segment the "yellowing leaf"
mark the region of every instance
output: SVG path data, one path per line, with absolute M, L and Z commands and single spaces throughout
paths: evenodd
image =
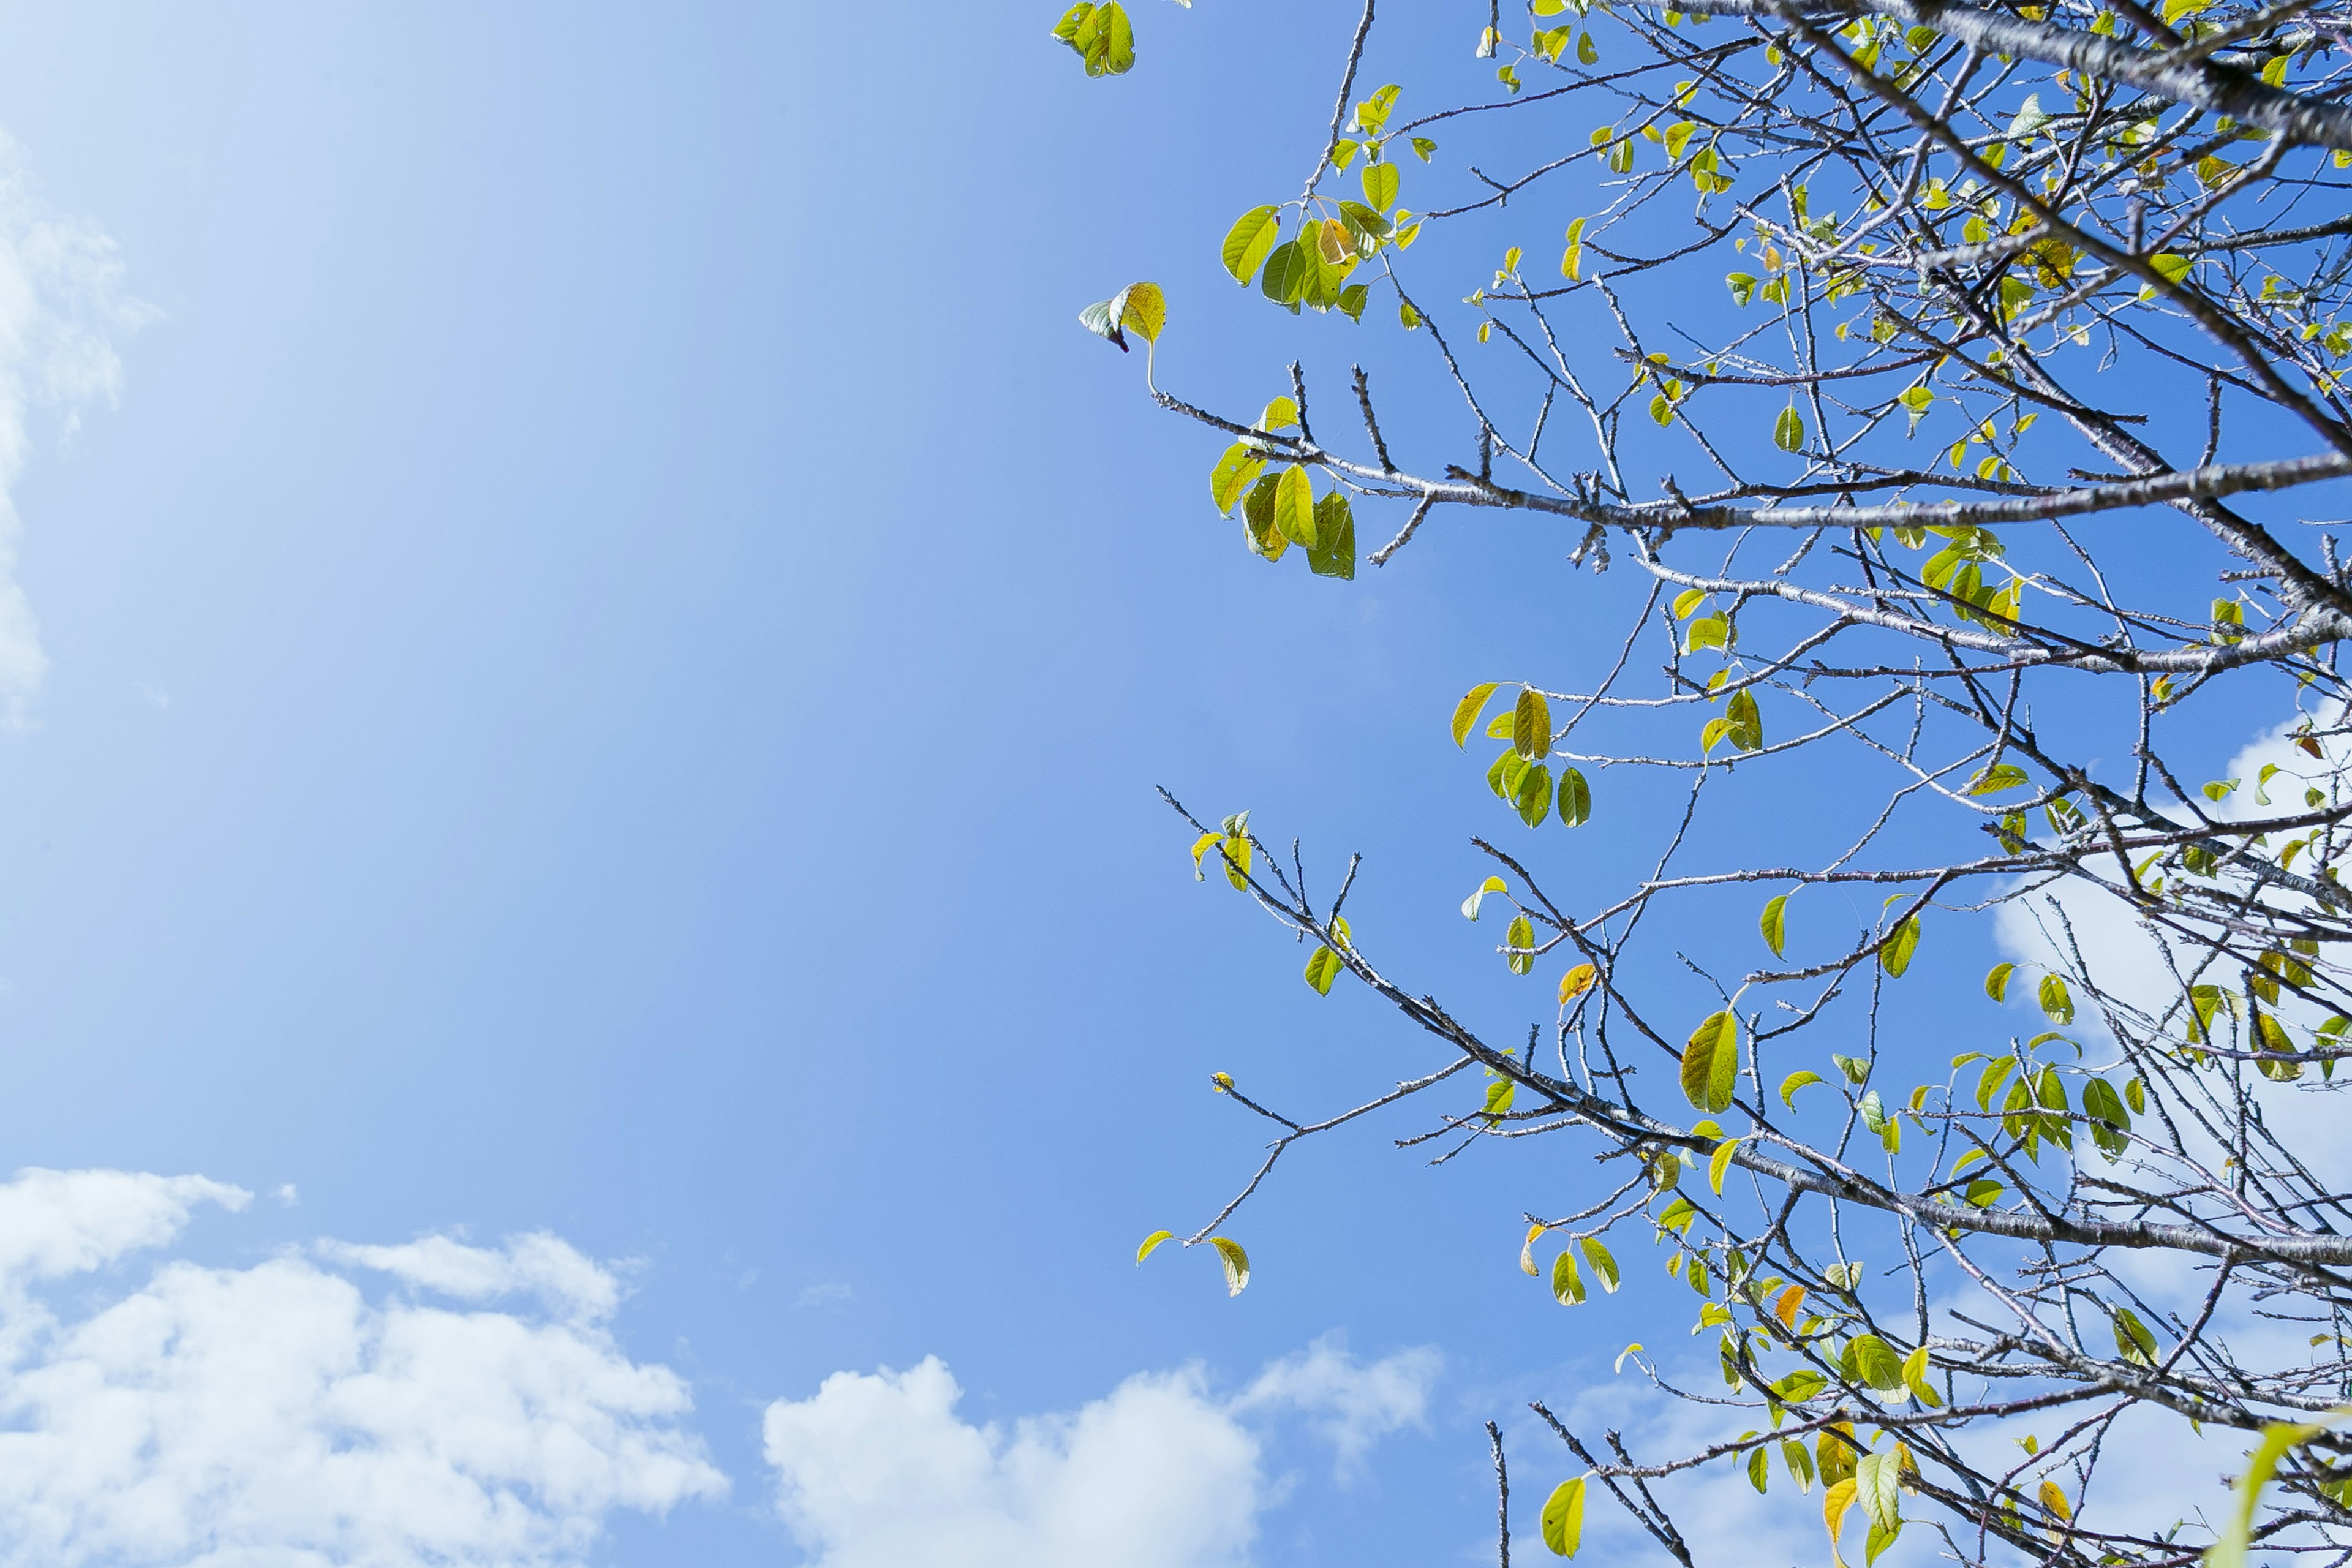
M 2073 1516 L 2071 1507 L 2063 1490 L 2054 1480 L 2046 1479 L 2041 1482 L 2038 1491 L 2038 1498 L 2042 1507 L 2054 1518 L 2062 1521 L 2071 1521 Z
M 1489 698 L 1497 688 L 1499 683 L 1486 682 L 1472 688 L 1458 703 L 1452 720 L 1452 735 L 1458 748 L 1465 746 L 1467 734 L 1471 731 Z
M 1806 1289 L 1801 1285 L 1791 1285 L 1782 1291 L 1776 1300 L 1773 1311 L 1784 1327 L 1793 1331 L 1807 1294 Z
M 1682 1058 L 1680 1079 L 1686 1097 L 1696 1108 L 1711 1112 L 1724 1110 L 1731 1105 L 1738 1064 L 1739 1047 L 1737 1019 L 1727 1010 L 1709 1015 L 1691 1034 Z
M 1555 1258 L 1551 1276 L 1551 1289 L 1556 1300 L 1563 1306 L 1581 1305 L 1587 1299 L 1587 1293 L 1575 1262 L 1573 1251 L 1565 1248 Z
M 1788 1076 L 1780 1086 L 1779 1093 L 1786 1107 L 1793 1111 L 1793 1095 L 1804 1087 L 1826 1081 L 1822 1076 L 1810 1070 L 1801 1070 Z
M 1597 971 L 1593 965 L 1587 963 L 1574 966 L 1563 975 L 1559 987 L 1559 1002 L 1565 1005 L 1592 988 L 1597 982 Z
M 1461 908 L 1465 918 L 1475 921 L 1479 918 L 1479 911 L 1484 899 L 1487 894 L 1507 891 L 1507 885 L 1500 877 L 1490 876 L 1465 900 Z
M 1770 899 L 1764 908 L 1759 922 L 1760 933 L 1776 957 L 1783 956 L 1785 933 L 1785 908 L 1789 895 L 1783 894 Z
M 1824 1495 L 1823 1520 L 1832 1545 L 1833 1561 L 1840 1568 L 1843 1568 L 1843 1562 L 1839 1548 L 1839 1537 L 1845 1516 L 1854 1502 L 1857 1489 L 1855 1480 L 1849 1476 L 1830 1486 Z
M 1172 1237 L 1172 1231 L 1162 1229 L 1150 1233 L 1139 1247 L 1136 1256 L 1136 1261 L 1139 1267 L 1160 1245 Z
M 1514 714 L 1513 744 L 1518 756 L 1530 763 L 1538 762 L 1549 753 L 1552 733 L 1547 700 L 1543 694 L 1532 687 L 1525 687 L 1519 696 Z
M 1217 1237 L 1209 1238 L 1210 1243 L 1219 1253 L 1230 1296 L 1237 1296 L 1250 1280 L 1251 1266 L 1246 1252 L 1240 1244 L 1227 1237 Z
M 1709 1161 L 1709 1179 L 1711 1190 L 1720 1196 L 1724 1180 L 1737 1153 L 1738 1140 L 1727 1140 L 1718 1145 Z
M 1547 1500 L 1540 1516 L 1541 1536 L 1547 1547 L 1556 1555 L 1572 1558 L 1580 1545 L 1587 1481 L 1580 1477 L 1561 1483 Z
M 1520 1262 L 1522 1272 L 1530 1277 L 1537 1277 L 1540 1274 L 1532 1251 L 1534 1242 L 1547 1233 L 1549 1227 L 1542 1224 L 1538 1223 L 1530 1226 L 1524 1240 Z
M 1132 284 L 1121 295 L 1120 323 L 1147 342 L 1155 342 L 1165 327 L 1166 307 L 1162 291 L 1157 284 L 1146 281 Z
M 1275 496 L 1274 521 L 1277 530 L 1292 542 L 1313 550 L 1318 538 L 1312 483 L 1304 467 L 1293 466 L 1285 468 L 1278 480 Z
M 1385 213 L 1393 205 L 1398 196 L 1401 176 L 1398 169 L 1392 163 L 1368 163 L 1360 176 L 1367 202 L 1377 211 Z
M 2016 967 L 2013 963 L 2003 963 L 1994 966 L 1987 974 L 1984 983 L 1984 993 L 1997 1003 L 2005 1001 L 2006 986 Z
M 1596 1237 L 1587 1237 L 1579 1244 L 1605 1293 L 1613 1293 L 1620 1288 L 1620 1271 L 1612 1255 L 1603 1243 Z

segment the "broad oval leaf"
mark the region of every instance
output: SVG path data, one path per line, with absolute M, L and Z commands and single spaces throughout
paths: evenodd
M 1330 947 L 1318 947 L 1307 964 L 1304 974 L 1307 983 L 1321 994 L 1328 995 L 1334 981 L 1344 966 L 1338 954 Z
M 1563 1248 L 1555 1259 L 1551 1274 L 1551 1289 L 1556 1300 L 1563 1306 L 1581 1305 L 1587 1299 L 1587 1292 L 1570 1249 Z
M 1592 988 L 1597 982 L 1597 970 L 1593 964 L 1584 963 L 1573 967 L 1563 975 L 1559 986 L 1559 1002 L 1565 1005 Z
M 1314 257 L 1293 239 L 1276 244 L 1265 258 L 1260 286 L 1264 296 L 1280 304 L 1292 305 L 1303 300 L 1315 271 L 1316 264 Z
M 1619 1289 L 1621 1274 L 1612 1253 L 1597 1237 L 1589 1237 L 1581 1239 L 1579 1244 L 1594 1273 L 1605 1292 L 1613 1293 Z
M 1279 238 L 1280 225 L 1277 206 L 1264 205 L 1243 215 L 1231 227 L 1222 246 L 1221 258 L 1228 272 L 1245 287 Z
M 1274 499 L 1274 520 L 1276 530 L 1290 542 L 1313 550 L 1318 539 L 1312 482 L 1305 468 L 1296 465 L 1286 468 L 1278 479 Z
M 1155 342 L 1165 326 L 1166 306 L 1163 292 L 1156 283 L 1140 281 L 1129 286 L 1119 297 L 1121 324 L 1147 342 Z
M 1211 477 L 1213 500 L 1221 514 L 1229 515 L 1249 487 L 1264 470 L 1264 458 L 1246 443 L 1236 442 L 1228 447 L 1213 468 Z
M 1789 895 L 1783 894 L 1773 897 L 1765 906 L 1759 921 L 1760 934 L 1777 958 L 1784 955 L 1785 908 Z
M 1547 700 L 1541 692 L 1531 687 L 1524 687 L 1515 709 L 1513 736 L 1514 749 L 1520 757 L 1531 763 L 1538 761 L 1548 755 L 1551 746 L 1552 731 Z
M 2044 976 L 2038 988 L 2038 1001 L 2042 1009 L 2053 1023 L 2063 1026 L 2072 1024 L 2075 1016 L 2075 1009 L 2068 988 L 2063 977 L 2052 973 Z
M 1399 171 L 1392 163 L 1368 163 L 1360 176 L 1362 186 L 1367 202 L 1378 212 L 1386 213 L 1394 204 L 1398 197 L 1401 177 Z
M 1732 1102 L 1739 1056 L 1738 1022 L 1729 1011 L 1709 1014 L 1691 1034 L 1681 1061 L 1681 1083 L 1689 1102 L 1701 1110 L 1712 1112 L 1727 1110 Z
M 1540 1516 L 1541 1536 L 1547 1547 L 1556 1555 L 1573 1558 L 1580 1543 L 1586 1485 L 1585 1478 L 1580 1477 L 1561 1483 L 1547 1500 Z
M 1881 966 L 1890 977 L 1899 978 L 1906 973 L 1917 947 L 1920 938 L 1920 924 L 1917 915 L 1909 915 L 1900 921 L 1880 949 L 1879 957 Z
M 1559 782 L 1559 816 L 1563 826 L 1573 827 L 1580 826 L 1591 819 L 1591 797 L 1589 784 L 1579 770 L 1571 767 L 1563 770 Z
M 1773 436 L 1775 443 L 1781 450 L 1792 453 L 1799 451 L 1804 444 L 1805 426 L 1801 416 L 1792 404 L 1786 406 L 1775 421 Z
M 1994 966 L 1986 975 L 1984 983 L 1984 991 L 1989 997 L 1998 1003 L 2005 1001 L 2006 986 L 2016 967 L 2013 963 L 2003 963 Z

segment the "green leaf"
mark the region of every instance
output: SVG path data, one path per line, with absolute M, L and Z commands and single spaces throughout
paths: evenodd
M 1580 37 L 1577 47 L 1577 58 L 1580 63 L 1589 66 L 1598 63 L 1599 53 L 1591 32 L 1587 31 Z
M 1070 45 L 1080 57 L 1088 77 L 1124 74 L 1133 66 L 1134 55 L 1131 24 L 1121 6 L 1115 3 L 1074 5 L 1054 30 L 1055 36 Z
M 1906 973 L 1919 942 L 1921 931 L 1918 916 L 1911 915 L 1901 921 L 1879 952 L 1880 965 L 1890 977 L 1899 978 Z
M 1318 542 L 1316 508 L 1311 479 L 1304 466 L 1286 467 L 1279 477 L 1275 496 L 1274 519 L 1276 529 L 1290 542 L 1312 549 Z
M 2145 1367 L 2154 1367 L 2158 1359 L 2158 1343 L 2153 1334 L 2129 1308 L 2120 1307 L 2115 1310 L 2112 1326 L 2118 1354 L 2126 1361 Z
M 1307 558 L 1310 571 L 1318 576 L 1351 580 L 1355 576 L 1357 548 L 1351 509 L 1346 494 L 1335 489 L 1315 504 L 1317 541 L 1309 550 Z
M 1810 1070 L 1801 1070 L 1788 1076 L 1780 1084 L 1779 1093 L 1786 1107 L 1793 1111 L 1793 1095 L 1802 1088 L 1826 1081 L 1822 1076 Z
M 1208 1241 L 1218 1252 L 1223 1266 L 1230 1297 L 1238 1295 L 1250 1280 L 1251 1266 L 1246 1252 L 1240 1244 L 1227 1237 L 1213 1237 Z
M 2234 1503 L 2229 1523 L 2205 1554 L 2206 1568 L 2245 1568 L 2255 1512 L 2261 1493 L 2286 1452 L 2326 1429 L 2319 1424 L 2273 1423 L 2263 1427 L 2263 1440 L 2251 1457 L 2247 1472 L 2236 1484 Z
M 1983 984 L 1985 994 L 1997 1003 L 2004 1002 L 2007 984 L 2017 965 L 2012 963 L 2003 963 L 1994 966 L 1988 973 Z
M 1579 826 L 1589 821 L 1591 814 L 1591 798 L 1589 785 L 1581 773 L 1573 767 L 1564 768 L 1560 777 L 1559 790 L 1559 816 L 1563 826 L 1572 827 Z
M 1883 1454 L 1867 1454 L 1858 1460 L 1855 1472 L 1856 1503 L 1862 1507 L 1874 1526 L 1874 1534 L 1883 1531 L 1891 1535 L 1901 1529 L 1899 1457 L 1892 1451 Z
M 1368 163 L 1360 176 L 1366 200 L 1378 212 L 1385 213 L 1394 205 L 1398 197 L 1401 180 L 1400 170 L 1391 163 Z
M 1369 289 L 1360 283 L 1345 287 L 1340 292 L 1337 307 L 1353 321 L 1360 324 L 1362 315 L 1369 300 Z
M 1785 908 L 1789 895 L 1783 894 L 1770 899 L 1764 907 L 1759 922 L 1759 928 L 1763 938 L 1777 958 L 1784 955 Z
M 1551 747 L 1552 732 L 1547 700 L 1541 692 L 1531 687 L 1523 687 L 1514 714 L 1513 742 L 1516 754 L 1531 763 L 1548 756 Z
M 1851 1383 L 1864 1384 L 1879 1392 L 1892 1392 L 1904 1386 L 1903 1362 L 1882 1338 L 1866 1332 L 1850 1342 L 1841 1359 L 1841 1370 Z
M 2072 1024 L 2075 1016 L 2075 1008 L 2064 980 L 2057 973 L 2044 975 L 2038 988 L 2038 1001 L 2042 1009 L 2052 1022 L 2063 1027 Z
M 1732 1102 L 1739 1059 L 1738 1023 L 1729 1011 L 1709 1014 L 1691 1034 L 1682 1058 L 1680 1078 L 1684 1091 L 1692 1105 L 1704 1111 L 1714 1112 L 1727 1109 Z
M 1139 1246 L 1136 1255 L 1136 1261 L 1139 1267 L 1162 1243 L 1171 1238 L 1173 1232 L 1164 1229 L 1152 1232 Z
M 1598 1237 L 1590 1237 L 1581 1239 L 1579 1244 L 1605 1293 L 1613 1293 L 1620 1288 L 1620 1271 L 1612 1255 Z
M 1426 137 L 1415 136 L 1411 139 L 1411 144 L 1417 156 L 1425 163 L 1429 161 L 1437 145 L 1433 141 Z
M 2022 769 L 2009 763 L 2001 763 L 1990 768 L 1971 780 L 1966 790 L 1969 796 L 1979 796 L 2000 793 L 2028 784 L 2029 778 Z
M 1275 500 L 1278 487 L 1277 476 L 1265 475 L 1258 479 L 1244 498 L 1243 508 L 1247 540 L 1252 552 L 1269 561 L 1277 561 L 1289 546 L 1289 541 L 1282 535 L 1275 521 Z
M 1564 1248 L 1555 1258 L 1551 1275 L 1551 1290 L 1557 1301 L 1563 1306 L 1581 1305 L 1587 1299 L 1587 1292 L 1570 1250 Z
M 1344 967 L 1339 954 L 1328 947 L 1318 947 L 1305 967 L 1304 977 L 1307 984 L 1322 994 L 1328 995 L 1333 982 Z
M 1296 239 L 1275 245 L 1265 257 L 1260 291 L 1268 299 L 1284 305 L 1295 305 L 1304 299 L 1316 269 L 1315 257 Z
M 1540 1516 L 1541 1536 L 1547 1547 L 1557 1556 L 1572 1557 L 1580 1546 L 1584 1508 L 1586 1481 L 1580 1477 L 1563 1482 L 1547 1500 Z
M 1532 972 L 1535 956 L 1533 951 L 1535 937 L 1531 921 L 1523 913 L 1514 918 L 1507 931 L 1506 945 L 1512 950 L 1507 961 L 1512 973 L 1524 975 Z
M 1264 458 L 1247 444 L 1237 442 L 1228 447 L 1213 468 L 1211 477 L 1213 500 L 1221 514 L 1229 515 L 1247 489 L 1264 470 Z
M 1221 258 L 1228 272 L 1245 287 L 1279 238 L 1280 225 L 1277 206 L 1265 205 L 1246 212 L 1232 226 L 1222 246 Z
M 1759 751 L 1764 743 L 1759 711 L 1751 689 L 1743 688 L 1732 696 L 1727 705 L 1725 717 L 1726 735 L 1738 749 L 1748 752 Z
M 1801 450 L 1804 443 L 1806 431 L 1804 422 L 1792 403 L 1784 408 L 1775 421 L 1773 437 L 1776 445 L 1783 451 L 1793 453 Z
M 1508 1113 L 1515 1099 L 1516 1084 L 1508 1079 L 1502 1079 L 1490 1083 L 1486 1092 L 1482 1106 L 1482 1112 L 1492 1125 Z
M 1551 801 L 1551 776 L 1547 765 L 1537 763 L 1525 765 L 1515 790 L 1512 804 L 1525 824 L 1531 827 L 1538 826 L 1549 812 Z
M 1472 688 L 1458 703 L 1451 721 L 1451 733 L 1458 748 L 1465 747 L 1468 734 L 1475 726 L 1487 700 L 1499 686 L 1497 682 L 1485 682 Z
M 1754 295 L 1759 280 L 1755 276 L 1744 272 L 1735 271 L 1727 275 L 1727 282 L 1736 305 L 1743 307 L 1749 303 Z

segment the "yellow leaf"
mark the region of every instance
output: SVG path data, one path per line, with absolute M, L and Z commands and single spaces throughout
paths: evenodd
M 1836 1481 L 1824 1494 L 1823 1519 L 1832 1549 L 1832 1558 L 1838 1568 L 1845 1568 L 1837 1543 L 1844 1518 L 1854 1502 L 1857 1487 L 1854 1479 L 1850 1477 Z
M 1564 1005 L 1592 988 L 1597 981 L 1597 971 L 1593 965 L 1587 963 L 1574 966 L 1563 975 L 1559 986 L 1559 1002 Z
M 1162 1243 L 1171 1238 L 1172 1232 L 1162 1228 L 1146 1237 L 1138 1249 L 1136 1259 L 1139 1266 Z
M 1783 1291 L 1776 1300 L 1774 1310 L 1776 1316 L 1785 1327 L 1793 1331 L 1807 1294 L 1805 1288 L 1801 1285 L 1792 1285 Z
M 1535 1224 L 1528 1229 L 1523 1247 L 1520 1262 L 1522 1272 L 1531 1277 L 1539 1276 L 1539 1269 L 1535 1261 L 1532 1250 L 1533 1243 L 1546 1233 L 1548 1227 L 1541 1224 Z
M 2072 1521 L 2071 1507 L 2063 1490 L 2054 1480 L 2045 1479 L 2040 1485 L 2038 1495 L 2042 1507 L 2053 1517 L 2063 1521 Z
M 1240 1244 L 1226 1237 L 1210 1237 L 1210 1244 L 1218 1251 L 1223 1268 L 1230 1296 L 1237 1296 L 1248 1282 L 1251 1273 L 1251 1266 L 1246 1253 Z
M 1716 1194 L 1720 1195 L 1724 1180 L 1738 1150 L 1738 1140 L 1727 1140 L 1718 1145 L 1711 1157 L 1709 1166 L 1709 1178 L 1711 1189 Z

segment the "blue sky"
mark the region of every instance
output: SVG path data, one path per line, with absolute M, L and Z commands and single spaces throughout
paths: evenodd
M 1498 826 L 1480 773 L 1443 739 L 1453 700 L 1472 682 L 1589 668 L 1631 583 L 1574 576 L 1530 524 L 1448 519 L 1392 566 L 1341 586 L 1250 561 L 1204 496 L 1215 445 L 1148 406 L 1139 365 L 1076 329 L 1076 308 L 1141 276 L 1169 289 L 1162 383 L 1231 406 L 1262 401 L 1305 351 L 1334 407 L 1347 355 L 1373 366 L 1401 443 L 1438 453 L 1462 418 L 1406 361 L 1394 327 L 1274 317 L 1222 278 L 1213 247 L 1235 211 L 1293 188 L 1327 118 L 1339 6 L 1299 4 L 1250 22 L 1139 0 L 1145 63 L 1124 81 L 1087 82 L 1027 5 L 925 18 L 844 6 L 0 7 L 0 118 L 45 208 L 102 231 L 121 276 L 82 318 L 120 356 L 112 393 L 30 407 L 18 567 L 49 668 L 0 753 L 0 1008 L 10 1068 L 0 1134 L 14 1165 L 201 1175 L 258 1194 L 246 1208 L 146 1193 L 173 1257 L 236 1279 L 292 1250 L 394 1315 L 443 1276 L 415 1258 L 317 1249 L 456 1237 L 493 1268 L 469 1310 L 574 1321 L 506 1238 L 545 1232 L 612 1268 L 626 1297 L 578 1321 L 595 1354 L 671 1369 L 692 1397 L 676 1450 L 729 1481 L 681 1480 L 662 1513 L 612 1494 L 547 1561 L 795 1563 L 761 1446 L 762 1411 L 843 1373 L 945 1362 L 974 1423 L 1080 1410 L 1135 1374 L 1201 1370 L 1174 1404 L 1264 1443 L 1257 1562 L 1475 1561 L 1492 1520 L 1481 1422 L 1536 1396 L 1572 1400 L 1656 1310 L 1647 1279 L 1569 1319 L 1514 1268 L 1522 1207 L 1558 1207 L 1580 1159 L 1423 1164 L 1387 1144 L 1418 1122 L 1304 1150 L 1236 1224 L 1259 1273 L 1232 1302 L 1199 1254 L 1130 1262 L 1143 1233 L 1205 1219 L 1248 1173 L 1262 1136 L 1206 1083 L 1221 1068 L 1288 1106 L 1330 1109 L 1422 1068 L 1420 1046 L 1347 984 L 1321 1001 L 1298 982 L 1300 954 L 1219 886 L 1196 886 L 1156 785 L 1307 845 L 1326 882 L 1353 847 L 1372 857 L 1350 912 L 1503 1038 L 1549 1015 L 1538 980 L 1515 992 L 1454 905 L 1485 871 L 1465 838 Z M 1257 1380 L 1334 1332 L 1356 1359 L 1310 1363 L 1359 1392 L 1381 1357 L 1402 1384 L 1343 1477 L 1307 1372 Z M 1606 880 L 1642 854 L 1640 803 L 1608 795 L 1566 873 Z M 1444 47 L 1473 91 L 1472 26 L 1383 35 L 1374 82 Z M 161 1256 L 122 1243 L 105 1289 L 138 1290 Z M 1991 949 L 1952 953 L 1965 983 Z

